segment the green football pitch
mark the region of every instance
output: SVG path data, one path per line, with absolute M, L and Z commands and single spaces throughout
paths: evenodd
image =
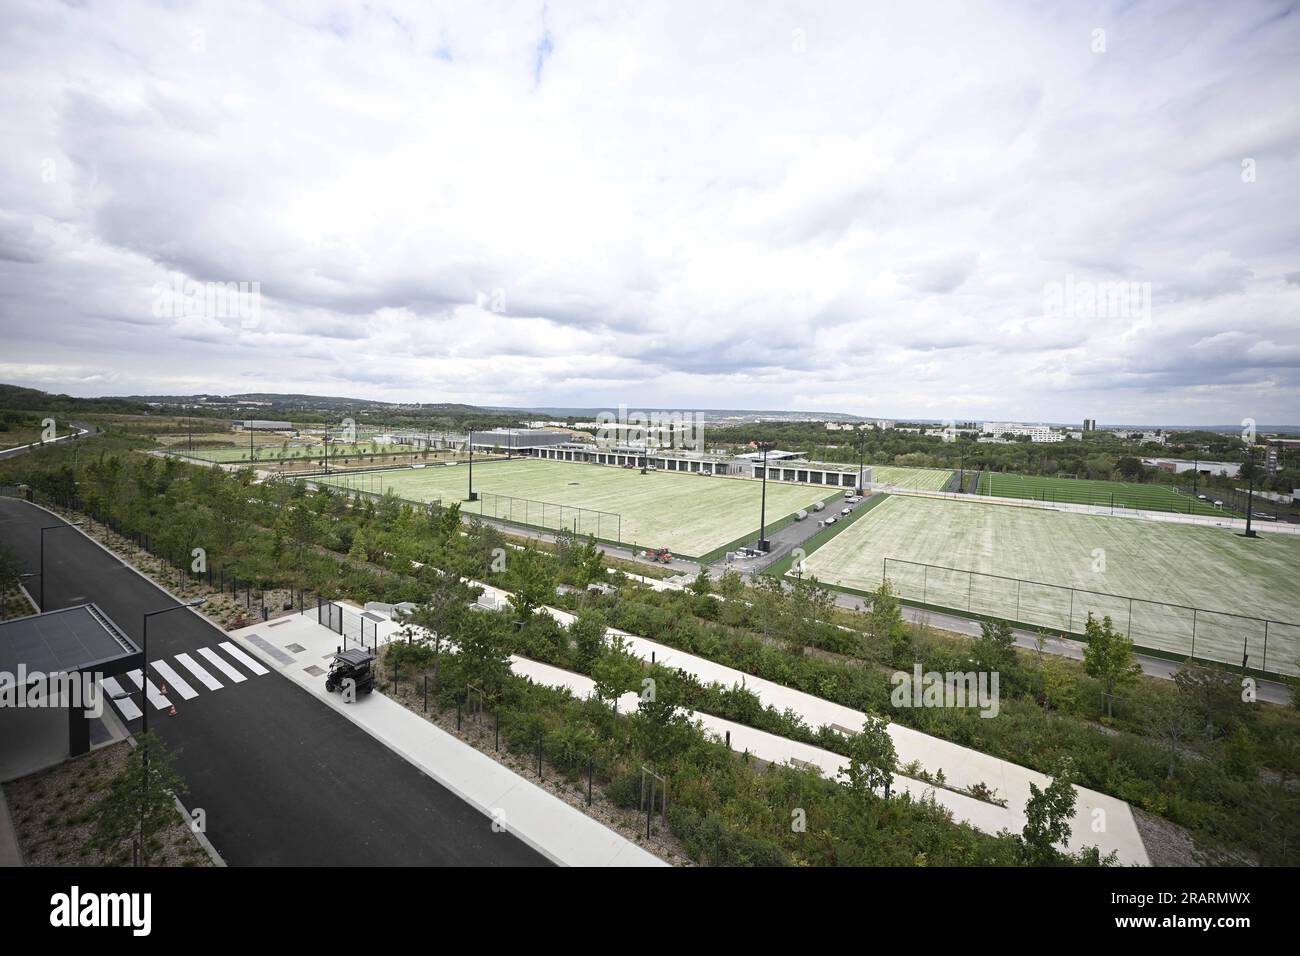
M 1219 528 L 978 502 L 899 496 L 891 497 L 814 552 L 804 562 L 805 571 L 826 582 L 866 592 L 878 587 L 887 564 L 889 580 L 901 596 L 922 603 L 1008 619 L 1057 631 L 1081 632 L 1088 613 L 1107 615 L 1140 646 L 1182 657 L 1190 655 L 1239 665 L 1247 653 L 1249 668 L 1300 674 L 1300 593 L 1294 582 L 1300 567 L 1300 536 L 1266 532 L 1251 540 Z
M 529 459 L 475 463 L 474 490 L 481 495 L 480 502 L 466 502 L 469 467 L 464 463 L 454 466 L 433 466 L 318 479 L 323 483 L 381 493 L 390 488 L 401 498 L 420 501 L 462 502 L 462 511 L 546 528 L 577 528 L 578 532 L 646 547 L 667 547 L 674 552 L 698 557 L 750 534 L 758 536 L 761 483 L 755 480 L 654 471 L 642 476 L 638 469 Z M 769 524 L 827 498 L 827 489 L 769 481 L 766 490 L 766 513 Z
M 1179 492 L 1170 486 L 1140 484 L 1110 481 L 1032 476 L 985 471 L 981 473 L 978 494 L 985 495 L 1097 506 L 1208 515 L 1224 515 L 1232 512 L 1213 506 L 1213 497 L 1207 502 Z
M 878 465 L 873 465 L 873 482 L 890 484 L 909 489 L 942 491 L 954 473 L 950 470 Z

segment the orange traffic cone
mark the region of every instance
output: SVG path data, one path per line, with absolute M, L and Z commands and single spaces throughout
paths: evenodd
M 172 704 L 169 711 L 169 716 L 173 717 L 177 715 L 177 712 L 174 704 Z
M 166 684 L 165 683 L 161 685 L 160 694 L 165 697 L 167 696 L 168 692 Z

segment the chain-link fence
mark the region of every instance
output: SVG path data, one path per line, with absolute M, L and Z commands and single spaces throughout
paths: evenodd
M 621 515 L 579 507 L 497 494 L 480 492 L 477 502 L 478 508 L 474 511 L 474 501 L 461 505 L 466 512 L 530 527 L 552 530 L 567 530 L 581 536 L 591 535 L 598 539 L 616 542 L 621 541 Z
M 1287 675 L 1300 675 L 1300 624 L 1186 606 L 887 557 L 883 559 L 882 574 L 900 598 L 928 606 L 1005 619 L 1023 625 L 1082 635 L 1089 614 L 1098 619 L 1106 616 L 1139 647 L 1175 657 L 1187 657 L 1249 667 L 1258 671 Z

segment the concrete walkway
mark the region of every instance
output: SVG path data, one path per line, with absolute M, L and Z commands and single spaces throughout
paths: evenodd
M 328 660 L 342 639 L 310 615 L 287 616 L 228 633 L 238 645 L 307 690 L 487 816 L 500 820 L 507 830 L 557 864 L 572 866 L 667 866 L 664 861 L 384 695 L 374 691 L 351 705 L 323 689 Z M 399 627 L 389 619 L 377 624 L 380 644 L 390 640 Z
M 841 770 L 847 770 L 849 761 L 839 754 L 697 711 L 682 710 L 687 718 L 720 741 L 729 740 L 733 750 L 749 753 L 763 761 L 794 766 L 814 767 L 829 779 L 836 780 Z M 1017 820 L 1006 808 L 900 775 L 894 777 L 894 792 L 907 792 L 917 800 L 932 799 L 952 812 L 954 817 L 988 833 L 1017 829 Z M 568 689 L 575 697 L 586 698 L 594 695 L 594 681 L 589 677 L 529 659 L 512 657 L 512 670 L 536 683 Z M 619 713 L 629 713 L 637 708 L 639 699 L 636 693 L 630 692 L 618 698 Z
M 948 783 L 964 790 L 983 783 L 1009 803 L 1004 813 L 995 814 L 1002 823 L 991 832 L 1004 827 L 1018 833 L 1023 829 L 1030 782 L 1045 790 L 1051 779 L 1044 774 L 891 722 L 888 728 L 901 766 L 916 760 L 931 776 L 942 770 Z M 730 687 L 739 685 L 755 693 L 763 704 L 779 711 L 792 710 L 811 727 L 832 726 L 854 734 L 864 725 L 864 713 L 743 672 L 612 627 L 608 633 L 622 636 L 633 654 L 668 667 L 681 668 L 703 682 Z M 1086 788 L 1077 787 L 1076 809 L 1069 846 L 1073 851 L 1096 844 L 1104 854 L 1114 850 L 1122 863 L 1147 866 L 1151 864 L 1128 803 Z M 991 812 L 1001 809 L 980 801 L 968 800 L 979 808 L 961 805 L 954 809 L 954 816 L 982 829 L 989 827 Z M 509 594 L 503 590 L 484 585 L 484 603 L 502 604 Z M 567 627 L 575 616 L 557 609 L 545 609 Z

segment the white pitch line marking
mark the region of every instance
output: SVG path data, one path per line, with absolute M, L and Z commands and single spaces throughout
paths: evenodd
M 198 653 L 205 657 L 210 663 L 221 671 L 227 678 L 236 683 L 243 682 L 248 678 L 240 672 L 211 649 L 207 647 L 199 648 Z
M 156 660 L 149 663 L 161 674 L 164 679 L 165 683 L 169 683 L 180 694 L 183 699 L 188 700 L 198 696 L 196 691 L 164 660 Z
M 223 642 L 218 645 L 224 650 L 233 658 L 255 674 L 259 676 L 269 673 L 269 671 L 259 663 L 230 642 Z
M 205 668 L 186 653 L 176 654 L 176 660 L 189 671 L 210 690 L 220 690 L 224 685 L 214 678 Z

